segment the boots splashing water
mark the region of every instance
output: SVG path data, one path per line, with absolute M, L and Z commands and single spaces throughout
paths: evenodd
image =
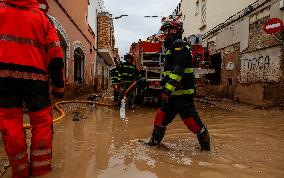
M 197 136 L 200 146 L 201 151 L 209 151 L 211 150 L 210 145 L 210 138 L 209 133 L 206 127 L 204 127 Z
M 153 131 L 152 136 L 149 142 L 148 142 L 145 144 L 152 147 L 153 146 L 159 147 L 160 144 L 165 134 L 166 127 L 160 126 L 154 126 L 154 130 Z

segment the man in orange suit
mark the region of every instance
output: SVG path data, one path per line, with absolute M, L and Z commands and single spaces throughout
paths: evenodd
M 40 8 L 40 4 L 35 0 L 4 0 L 0 2 L 0 102 L 0 130 L 2 134 L 4 144 L 4 148 L 9 160 L 12 170 L 12 178 L 26 178 L 30 176 L 38 176 L 46 174 L 51 171 L 52 145 L 52 132 L 53 120 L 51 112 L 51 103 L 49 93 L 49 85 L 51 80 L 53 86 L 52 91 L 53 95 L 57 97 L 62 96 L 64 91 L 63 70 L 63 55 L 59 40 L 56 34 L 56 30 L 46 15 Z M 23 128 L 23 102 L 28 107 L 29 114 L 32 131 L 30 159 L 28 158 L 25 132 Z

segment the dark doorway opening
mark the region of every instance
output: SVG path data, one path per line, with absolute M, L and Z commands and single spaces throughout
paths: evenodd
M 206 75 L 206 77 L 209 81 L 210 79 L 210 84 L 213 85 L 220 85 L 221 81 L 221 63 L 222 65 L 221 53 L 218 53 L 210 56 L 211 63 L 209 67 L 211 69 L 215 69 L 215 73 L 209 74 Z
M 85 59 L 84 53 L 81 48 L 76 48 L 74 52 L 74 82 L 77 82 L 79 84 L 83 84 L 83 80 L 84 80 L 83 76 L 84 70 L 84 57 Z

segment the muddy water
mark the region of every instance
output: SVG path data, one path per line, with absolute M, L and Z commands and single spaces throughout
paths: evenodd
M 72 121 L 73 116 L 71 112 L 67 113 L 67 117 L 63 122 L 56 124 L 54 129 L 53 170 L 51 174 L 41 177 L 46 178 L 183 178 L 187 177 L 198 178 L 284 178 L 284 118 L 283 113 L 273 113 L 258 111 L 247 114 L 219 109 L 206 106 L 199 106 L 199 113 L 208 126 L 210 132 L 212 143 L 212 152 L 202 152 L 198 150 L 198 142 L 194 135 L 186 129 L 179 117 L 171 124 L 167 128 L 162 148 L 148 148 L 137 142 L 136 139 L 148 139 L 151 135 L 155 110 L 154 108 L 139 108 L 135 110 L 128 110 L 125 119 L 119 119 L 120 114 L 118 110 L 105 107 L 97 107 L 95 110 L 88 107 L 77 108 L 81 113 L 79 121 Z M 2 178 L 10 177 L 10 169 Z

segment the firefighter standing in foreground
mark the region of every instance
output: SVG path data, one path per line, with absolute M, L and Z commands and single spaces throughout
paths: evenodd
M 26 178 L 30 176 L 37 176 L 46 174 L 51 171 L 52 147 L 52 132 L 53 118 L 51 112 L 51 102 L 49 94 L 50 78 L 53 86 L 52 90 L 53 95 L 58 97 L 63 95 L 64 90 L 63 71 L 63 55 L 59 40 L 56 34 L 56 30 L 44 13 L 39 8 L 39 3 L 35 0 L 3 0 L 0 4 L 0 129 L 3 138 L 5 151 L 8 157 L 12 172 L 12 178 Z M 30 150 L 30 159 L 28 158 L 27 149 L 26 136 L 23 127 L 23 101 L 27 107 L 32 128 L 32 134 Z
M 174 119 L 177 114 L 179 114 L 187 128 L 195 134 L 196 134 L 202 150 L 210 151 L 210 140 L 208 131 L 206 125 L 201 120 L 198 113 L 195 108 L 194 101 L 194 79 L 192 57 L 190 47 L 182 39 L 183 26 L 181 22 L 169 19 L 165 19 L 163 23 L 161 30 L 165 33 L 166 37 L 164 44 L 166 51 L 166 55 L 163 82 L 164 84 L 162 94 L 162 98 L 163 102 L 159 110 L 157 111 L 154 123 L 154 127 L 151 139 L 147 144 L 150 146 L 159 146 L 165 134 L 166 126 Z

